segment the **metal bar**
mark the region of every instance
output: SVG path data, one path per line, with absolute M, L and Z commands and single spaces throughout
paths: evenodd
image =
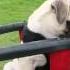
M 0 27 L 0 34 L 8 33 L 9 32 L 16 31 L 24 27 L 25 24 L 23 24 L 27 22 L 16 22 L 18 23 L 9 24 L 1 26 Z
M 9 46 L 12 48 L 1 48 L 0 51 L 0 60 L 6 60 L 16 58 L 27 56 L 38 54 L 45 53 L 50 53 L 54 52 L 58 50 L 70 49 L 70 39 L 64 39 L 60 40 L 49 40 L 51 41 L 47 40 L 35 41 L 36 42 L 24 43 L 23 45 L 19 45 Z

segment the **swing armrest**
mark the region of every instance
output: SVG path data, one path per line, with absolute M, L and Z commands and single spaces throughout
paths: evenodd
M 22 46 L 21 44 L 19 45 L 10 46 L 10 48 L 1 48 L 0 51 L 0 60 L 4 60 L 16 58 L 28 56 L 39 54 L 46 53 L 48 53 L 46 54 L 51 53 L 57 51 L 66 49 L 70 49 L 70 39 L 63 39 L 61 40 L 55 40 L 51 41 L 45 40 L 38 41 L 26 43 L 25 42 Z
M 0 26 L 0 34 L 2 34 L 10 32 L 17 31 L 25 27 L 23 26 L 26 25 L 26 22 L 16 22 L 16 23 L 4 25 L 2 26 Z

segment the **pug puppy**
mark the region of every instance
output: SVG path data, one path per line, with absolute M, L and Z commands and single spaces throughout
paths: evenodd
M 49 1 L 45 1 L 38 9 L 34 11 L 32 15 L 29 17 L 27 27 L 29 31 L 40 34 L 41 35 L 47 39 L 48 38 L 52 39 L 53 38 L 60 38 L 58 37 L 63 36 L 67 35 L 67 32 L 68 34 L 70 28 L 69 27 L 69 23 L 66 22 L 70 20 L 70 3 L 69 5 L 70 1 L 69 3 L 70 0 L 47 0 Z M 40 54 L 36 55 L 26 57 L 18 58 L 17 58 L 10 62 L 9 62 L 6 64 L 5 65 L 3 70 L 35 70 L 36 67 L 40 66 L 44 66 L 47 62 L 47 60 L 45 56 L 43 55 L 45 54 Z

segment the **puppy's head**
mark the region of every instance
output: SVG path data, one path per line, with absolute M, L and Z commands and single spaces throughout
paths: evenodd
M 68 21 L 70 21 L 70 17 L 68 16 L 70 16 L 69 12 L 70 14 L 69 6 L 70 8 L 69 1 L 70 0 L 49 0 L 47 1 L 39 8 L 30 16 L 29 20 L 28 27 L 31 31 L 42 34 L 43 36 L 47 38 L 47 37 L 50 38 L 57 38 L 58 37 L 67 35 L 69 31 L 69 26 L 70 26 Z
M 53 11 L 56 15 L 56 20 L 57 18 L 58 23 L 60 26 L 60 28 L 62 24 L 64 27 L 63 32 L 62 30 L 62 34 L 59 34 L 59 37 L 70 37 L 70 4 L 69 0 L 56 0 L 51 3 L 51 7 Z M 63 27 L 62 26 L 62 28 L 63 28 Z M 58 29 L 59 29 L 59 28 L 58 27 Z
M 53 0 L 53 1 L 50 6 L 51 6 L 51 11 L 55 14 L 58 25 L 59 23 L 58 31 L 61 26 L 61 31 L 59 32 L 62 32 L 58 34 L 57 32 L 58 36 L 61 37 L 70 37 L 69 34 L 70 36 L 70 31 L 69 33 L 70 29 L 70 7 L 69 0 Z M 53 16 L 53 18 L 54 18 L 54 17 Z

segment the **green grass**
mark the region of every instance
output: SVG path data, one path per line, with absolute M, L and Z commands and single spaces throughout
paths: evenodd
M 18 22 L 22 21 L 27 20 L 30 14 L 42 3 L 44 3 L 42 2 L 46 0 L 0 0 L 0 25 L 8 24 L 11 23 L 16 22 L 20 21 Z M 0 45 L 2 45 L 6 47 L 6 45 L 12 45 L 16 43 L 19 43 L 19 39 L 18 36 L 19 38 L 18 32 L 12 32 L 7 34 L 1 35 L 0 36 Z M 0 64 L 0 70 L 2 70 L 3 65 L 5 62 L 6 61 L 1 61 Z
M 44 1 L 42 0 L 0 0 L 0 25 L 3 25 L 9 23 L 17 22 L 20 21 L 18 22 L 22 21 L 27 20 L 29 15 Z M 1 35 L 0 38 L 0 44 L 8 44 L 5 42 L 11 43 L 13 41 L 17 42 L 18 41 L 17 37 L 19 36 L 15 36 L 16 33 L 10 33 L 12 34 Z M 17 35 L 18 35 L 19 34 L 17 34 Z M 10 37 L 10 35 L 11 35 L 11 36 Z M 3 40 L 4 40 L 4 41 L 3 42 Z

